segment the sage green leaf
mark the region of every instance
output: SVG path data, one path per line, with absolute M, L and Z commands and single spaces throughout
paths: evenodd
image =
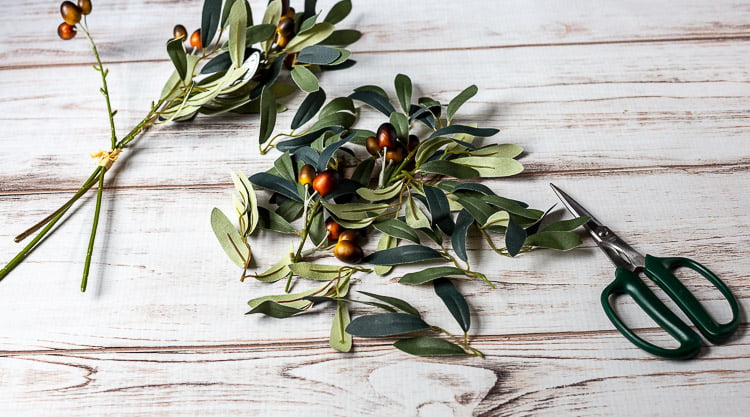
M 485 223 L 481 225 L 481 228 L 496 226 L 507 227 L 510 217 L 508 212 L 504 211 L 497 211 L 488 218 Z
M 187 57 L 183 43 L 183 39 L 171 39 L 167 44 L 167 51 L 169 56 L 171 60 L 174 65 L 177 72 L 180 80 L 184 80 L 186 78 L 188 66 Z
M 419 146 L 415 155 L 415 164 L 418 168 L 427 161 L 436 152 L 441 148 L 446 145 L 452 143 L 451 139 L 445 138 L 435 138 L 422 142 Z
M 461 193 L 456 193 L 458 203 L 466 209 L 476 221 L 480 225 L 487 223 L 487 219 L 496 211 L 482 200 L 483 199 L 469 193 Z
M 258 207 L 258 216 L 259 220 L 258 224 L 263 228 L 273 230 L 280 233 L 289 234 L 295 234 L 296 232 L 295 228 L 283 217 L 275 212 L 274 212 L 263 207 Z
M 419 356 L 449 356 L 466 355 L 466 352 L 459 346 L 446 340 L 434 337 L 422 336 L 419 337 L 402 339 L 394 343 L 394 347 L 408 354 Z
M 468 229 L 474 222 L 474 219 L 469 212 L 464 208 L 459 213 L 456 220 L 456 225 L 453 233 L 451 236 L 451 242 L 453 250 L 460 259 L 466 262 L 468 258 L 466 250 L 466 241 Z
M 465 333 L 469 331 L 471 323 L 471 318 L 468 305 L 463 295 L 459 292 L 450 279 L 444 278 L 439 278 L 433 281 L 433 284 L 435 292 L 441 299 L 462 329 Z
M 379 93 L 367 90 L 360 90 L 348 95 L 351 99 L 363 102 L 365 103 L 389 117 L 395 110 L 387 98 L 380 94 Z
M 449 124 L 450 124 L 454 116 L 457 111 L 464 103 L 477 94 L 478 90 L 477 85 L 471 85 L 465 89 L 454 98 L 450 101 L 447 107 L 446 117 Z
M 489 156 L 507 158 L 515 158 L 523 152 L 523 148 L 517 145 L 511 144 L 495 144 L 473 150 L 468 153 L 472 156 Z
M 578 246 L 582 243 L 579 235 L 570 231 L 551 231 L 546 230 L 527 237 L 524 243 L 525 246 L 541 247 L 559 250 L 567 250 L 572 249 Z
M 303 298 L 305 297 L 315 295 L 326 295 L 328 287 L 330 287 L 330 283 L 326 282 L 319 286 L 299 293 L 291 293 L 279 295 L 266 296 L 253 299 L 248 302 L 249 306 L 253 308 L 268 300 L 273 301 L 286 306 L 298 309 L 306 309 L 311 306 L 311 302 Z
M 371 225 L 378 217 L 373 216 L 369 217 L 359 220 L 352 220 L 336 219 L 339 224 L 346 229 L 362 229 L 367 227 Z
M 245 55 L 246 43 L 247 12 L 244 0 L 237 1 L 232 5 L 228 19 L 229 29 L 229 34 L 228 47 L 232 62 L 235 67 L 239 67 L 243 64 Z
M 281 156 L 274 161 L 274 166 L 278 172 L 281 177 L 293 183 L 297 181 L 295 173 L 294 163 L 289 153 L 284 151 Z
M 503 209 L 513 215 L 527 219 L 538 220 L 543 216 L 544 212 L 536 209 L 529 209 L 524 207 L 516 201 L 495 195 L 486 195 L 480 198 L 489 204 Z
M 360 31 L 349 29 L 344 29 L 340 30 L 335 30 L 325 39 L 318 44 L 325 45 L 338 45 L 342 46 L 349 45 L 354 43 L 360 39 L 362 35 Z
M 410 109 L 412 93 L 412 83 L 411 79 L 407 76 L 403 74 L 398 74 L 395 78 L 394 82 L 396 94 L 399 101 L 404 112 L 408 114 Z
M 282 6 L 282 0 L 273 0 L 268 3 L 262 21 L 263 24 L 272 24 L 275 26 L 277 25 L 281 16 Z
M 314 214 L 311 220 L 311 223 L 308 232 L 311 240 L 316 246 L 320 244 L 327 239 L 327 232 L 325 228 L 325 222 L 322 209 L 318 209 Z
M 245 268 L 250 259 L 251 255 L 250 248 L 244 241 L 242 237 L 235 227 L 223 212 L 217 208 L 213 208 L 211 215 L 211 225 L 215 235 L 224 251 L 233 262 L 241 268 Z
M 306 67 L 302 66 L 295 66 L 291 71 L 291 76 L 293 80 L 298 86 L 302 90 L 309 93 L 317 91 L 319 89 L 319 85 L 317 77 Z
M 375 163 L 375 159 L 367 159 L 360 163 L 357 167 L 352 175 L 351 180 L 355 181 L 364 187 L 368 187 L 370 182 Z
M 356 115 L 346 112 L 337 112 L 324 116 L 319 116 L 317 121 L 308 129 L 313 132 L 324 128 L 336 127 L 340 127 L 347 129 L 353 125 L 356 120 Z
M 175 69 L 170 76 L 163 86 L 160 96 L 160 101 L 162 100 L 166 101 L 174 98 L 179 90 L 178 86 L 181 82 L 183 78 Z
M 352 53 L 349 50 L 341 48 L 336 48 L 336 49 L 339 53 L 339 57 L 335 60 L 326 65 L 333 67 L 333 66 L 337 66 L 342 64 L 348 60 Z
M 291 256 L 285 255 L 275 264 L 265 271 L 261 273 L 252 276 L 259 281 L 264 282 L 275 282 L 287 277 L 291 272 L 289 266 L 291 263 Z
M 297 31 L 298 33 L 304 32 L 310 29 L 317 23 L 317 19 L 319 15 L 320 14 L 315 14 L 315 15 L 305 18 L 304 20 Z
M 489 156 L 469 156 L 452 159 L 451 162 L 470 167 L 476 170 L 481 177 L 503 177 L 515 175 L 523 171 L 523 167 L 519 162 L 514 159 L 508 158 Z
M 393 184 L 384 188 L 378 189 L 373 190 L 365 187 L 360 188 L 356 191 L 359 196 L 369 201 L 374 202 L 378 201 L 389 200 L 397 196 L 401 191 L 403 186 L 403 182 L 398 181 Z
M 342 276 L 351 267 L 336 265 L 319 264 L 308 262 L 298 262 L 290 264 L 289 267 L 294 274 L 307 279 L 322 281 L 329 281 L 334 278 Z
M 228 22 L 229 13 L 230 13 L 232 7 L 237 0 L 225 0 L 224 5 L 221 16 L 220 23 L 220 27 L 224 28 L 227 26 Z M 245 0 L 240 0 L 243 1 Z
M 246 29 L 246 46 L 249 47 L 257 43 L 269 40 L 275 33 L 276 29 L 276 25 L 272 24 L 259 24 L 257 25 L 251 26 Z
M 346 328 L 346 332 L 355 336 L 366 337 L 384 337 L 427 330 L 431 327 L 420 318 L 411 314 L 397 313 L 382 313 L 356 317 Z
M 478 128 L 470 126 L 460 125 L 452 125 L 444 128 L 439 129 L 431 134 L 427 139 L 461 133 L 481 137 L 489 137 L 495 135 L 500 131 L 498 129 L 490 128 Z
M 415 230 L 403 221 L 398 219 L 388 219 L 373 224 L 373 227 L 383 233 L 398 239 L 405 239 L 416 243 L 420 243 L 419 237 Z M 386 248 L 378 248 L 378 250 L 384 249 Z
M 301 201 L 291 200 L 285 200 L 280 204 L 276 210 L 276 213 L 289 223 L 301 217 L 303 210 L 303 205 Z
M 581 226 L 590 220 L 591 218 L 584 216 L 573 219 L 560 221 L 558 221 L 550 224 L 544 227 L 543 231 L 553 232 L 564 231 L 571 231 Z
M 343 111 L 351 113 L 355 113 L 355 108 L 352 99 L 348 97 L 337 97 L 324 106 L 320 111 L 319 117 L 323 117 L 331 114 Z
M 297 55 L 296 61 L 301 63 L 321 65 L 328 65 L 338 60 L 342 53 L 338 49 L 319 45 L 313 45 L 304 48 Z
M 394 127 L 397 133 L 397 135 L 400 139 L 405 140 L 409 137 L 409 123 L 406 115 L 402 113 L 398 112 L 394 112 L 390 114 L 389 121 Z
M 508 222 L 507 229 L 505 235 L 505 242 L 506 248 L 510 256 L 513 257 L 519 253 L 525 242 L 527 237 L 526 231 L 514 221 L 511 218 Z
M 219 26 L 221 15 L 222 0 L 204 0 L 201 22 L 201 43 L 204 48 L 209 46 L 214 37 Z
M 276 105 L 276 99 L 271 89 L 266 86 L 263 86 L 260 98 L 260 111 L 261 109 L 260 118 L 261 118 L 260 123 L 259 143 L 262 144 L 266 142 L 270 137 L 274 129 L 276 121 L 276 114 L 277 110 Z
M 396 247 L 398 242 L 396 238 L 389 235 L 385 233 L 382 233 L 379 239 L 376 251 L 379 251 Z M 381 265 L 376 265 L 374 268 L 374 272 L 378 275 L 386 275 L 392 270 L 393 266 Z
M 307 95 L 300 105 L 292 120 L 291 128 L 296 129 L 306 123 L 316 115 L 326 100 L 326 92 L 321 88 L 316 91 Z
M 405 218 L 407 225 L 415 229 L 424 228 L 429 228 L 430 222 L 426 214 L 419 208 L 414 200 L 410 194 L 405 201 Z
M 231 176 L 237 192 L 241 195 L 245 209 L 249 222 L 246 231 L 242 231 L 242 234 L 246 236 L 252 234 L 257 226 L 259 219 L 259 214 L 257 200 L 254 189 L 247 177 L 241 170 L 236 173 L 232 172 Z
M 319 304 L 325 302 L 331 302 L 333 301 L 367 305 L 380 308 L 385 310 L 389 312 L 398 312 L 395 308 L 383 303 L 363 301 L 359 300 L 355 300 L 343 297 L 336 297 L 314 296 L 306 296 L 305 299 L 314 303 Z
M 250 310 L 247 314 L 252 314 L 261 313 L 268 316 L 276 318 L 287 318 L 305 310 L 296 308 L 281 304 L 278 303 L 271 300 L 265 300 Z
M 295 201 L 301 202 L 302 199 L 299 195 L 298 190 L 295 184 L 283 178 L 262 172 L 261 173 L 257 173 L 249 177 L 249 181 L 259 187 L 274 191 L 286 197 Z
M 350 317 L 348 308 L 344 302 L 337 302 L 337 307 L 332 324 L 329 340 L 330 346 L 334 349 L 341 352 L 350 352 L 352 345 L 352 335 L 344 331 L 350 322 Z
M 394 297 L 381 295 L 362 291 L 357 291 L 368 296 L 389 304 L 408 314 L 418 317 L 422 316 L 412 305 L 405 301 L 401 299 Z
M 464 276 L 465 272 L 459 268 L 447 266 L 443 266 L 439 267 L 434 267 L 423 269 L 419 271 L 405 274 L 398 282 L 402 284 L 419 285 L 441 278 L 449 276 Z
M 323 201 L 321 202 L 329 212 L 339 219 L 356 221 L 368 218 L 370 212 L 380 213 L 390 208 L 390 205 L 385 203 L 372 203 L 374 204 L 359 203 L 333 204 Z
M 478 177 L 479 173 L 476 169 L 449 161 L 441 160 L 435 160 L 422 163 L 418 170 L 422 172 L 431 173 L 449 176 L 461 179 L 469 179 Z
M 398 247 L 374 252 L 366 257 L 365 256 L 364 262 L 376 265 L 396 265 L 419 262 L 427 260 L 438 259 L 442 259 L 441 254 L 435 250 L 426 246 L 416 245 L 406 245 Z
M 313 27 L 306 31 L 298 34 L 293 38 L 291 40 L 283 52 L 287 54 L 301 51 L 305 47 L 317 44 L 330 36 L 334 32 L 334 27 L 331 23 L 323 22 L 314 25 Z
M 334 25 L 344 19 L 351 11 L 352 5 L 350 0 L 343 0 L 338 2 L 333 6 L 325 17 L 324 21 Z

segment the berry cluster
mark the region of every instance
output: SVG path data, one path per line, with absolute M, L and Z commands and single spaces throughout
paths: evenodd
M 416 135 L 410 135 L 405 142 L 398 139 L 395 127 L 390 123 L 387 122 L 380 125 L 375 136 L 368 137 L 365 143 L 366 149 L 371 155 L 384 157 L 387 163 L 399 164 L 419 146 L 420 140 Z M 405 169 L 410 170 L 415 167 L 407 163 Z
M 65 0 L 60 6 L 60 12 L 64 21 L 58 27 L 57 32 L 59 37 L 64 40 L 75 38 L 77 31 L 75 26 L 81 21 L 82 16 L 90 14 L 92 7 L 91 0 L 77 0 L 77 5 L 70 1 Z

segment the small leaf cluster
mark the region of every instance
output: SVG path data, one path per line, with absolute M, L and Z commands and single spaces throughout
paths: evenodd
M 181 24 L 174 28 L 174 38 L 167 42 L 167 52 L 176 69 L 162 90 L 160 116 L 162 120 L 188 121 L 198 114 L 213 115 L 227 112 L 246 113 L 259 113 L 261 106 L 272 106 L 274 114 L 286 108 L 276 100 L 299 89 L 310 93 L 319 89 L 316 73 L 325 69 L 350 67 L 355 62 L 349 59 L 351 52 L 343 47 L 358 40 L 361 35 L 357 30 L 336 30 L 335 25 L 346 17 L 351 9 L 351 0 L 342 0 L 334 5 L 323 19 L 316 10 L 316 1 L 305 1 L 305 10 L 297 13 L 287 0 L 271 0 L 260 22 L 255 23 L 249 3 L 245 0 L 205 0 L 200 27 L 187 39 L 187 32 Z M 284 69 L 290 71 L 294 85 L 278 79 Z M 273 123 L 267 112 L 263 124 Z M 189 51 L 186 41 L 194 48 Z
M 350 345 L 344 334 L 368 337 L 392 336 L 429 330 L 447 334 L 448 339 L 422 335 L 398 341 L 396 347 L 412 354 L 480 354 L 469 346 L 467 334 L 461 339 L 423 321 L 406 302 L 380 299 L 380 304 L 368 304 L 388 311 L 356 318 L 349 323 L 347 303 L 360 302 L 346 297 L 350 278 L 356 272 L 371 272 L 367 267 L 313 264 L 313 256 L 332 252 L 341 262 L 370 264 L 378 275 L 387 274 L 397 265 L 427 262 L 427 267 L 401 276 L 400 283 L 414 285 L 431 284 L 466 333 L 470 323 L 468 304 L 447 277 L 480 278 L 495 288 L 485 274 L 471 269 L 466 244 L 469 235 L 481 236 L 495 253 L 511 257 L 535 248 L 572 249 L 581 243 L 574 231 L 586 218 L 549 222 L 547 212 L 530 208 L 523 202 L 498 195 L 485 185 L 467 180 L 513 176 L 524 169 L 517 159 L 524 149 L 514 144 L 481 143 L 499 130 L 455 123 L 456 112 L 477 93 L 477 86 L 469 86 L 445 105 L 430 96 L 412 100 L 412 81 L 401 73 L 393 80 L 399 108 L 394 106 L 384 88 L 368 85 L 355 89 L 351 95 L 327 101 L 322 88 L 306 96 L 291 122 L 292 132 L 271 137 L 274 123 L 261 130 L 261 143 L 282 152 L 272 168 L 241 181 L 235 205 L 240 226 L 239 232 L 228 231 L 230 220 L 212 221 L 217 237 L 231 258 L 246 270 L 242 275 L 266 282 L 286 280 L 286 294 L 250 300 L 251 313 L 262 313 L 276 317 L 288 317 L 312 308 L 314 304 L 334 300 L 337 306 L 331 341 L 333 348 L 346 351 Z M 299 235 L 300 242 L 267 271 L 247 274 L 250 257 L 248 224 L 258 224 L 258 228 Z M 360 101 L 387 117 L 375 130 L 356 127 L 359 111 L 354 104 Z M 360 242 L 377 240 L 377 249 L 363 257 L 340 257 L 341 247 L 360 249 Z M 302 293 L 288 294 L 295 278 L 327 281 L 322 286 Z M 245 193 L 257 187 L 271 194 L 264 208 Z M 261 104 L 261 120 L 275 120 L 270 109 Z M 503 247 L 496 243 L 500 234 Z

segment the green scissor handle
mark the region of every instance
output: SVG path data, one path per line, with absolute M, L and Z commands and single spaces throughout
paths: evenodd
M 638 272 L 634 272 L 618 267 L 615 280 L 602 293 L 601 302 L 608 317 L 619 331 L 629 340 L 637 346 L 655 355 L 672 359 L 688 359 L 700 352 L 701 338 L 665 306 L 640 278 Z M 689 318 L 709 341 L 717 344 L 726 341 L 738 328 L 740 319 L 738 303 L 729 289 L 716 275 L 703 265 L 687 258 L 660 258 L 647 255 L 643 272 L 665 291 L 665 292 Z M 610 299 L 612 295 L 628 294 L 637 302 L 639 306 L 680 344 L 679 348 L 670 349 L 662 348 L 646 341 L 639 337 L 623 323 L 614 310 Z M 726 297 L 732 311 L 732 320 L 725 324 L 718 324 L 693 295 L 674 275 L 671 271 L 679 267 L 684 267 L 694 270 L 710 281 Z

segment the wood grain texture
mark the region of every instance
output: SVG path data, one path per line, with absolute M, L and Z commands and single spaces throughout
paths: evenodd
M 634 347 L 615 331 L 598 306 L 601 289 L 612 279 L 612 266 L 589 241 L 573 252 L 536 251 L 514 259 L 495 256 L 476 238 L 469 243 L 473 268 L 488 273 L 497 290 L 477 281 L 460 281 L 473 311 L 472 337 L 487 359 L 430 359 L 410 357 L 392 348 L 390 339 L 356 339 L 353 354 L 338 354 L 327 346 L 332 311 L 323 310 L 285 321 L 245 315 L 249 298 L 282 291 L 281 286 L 238 280 L 239 272 L 217 245 L 207 219 L 213 206 L 229 210 L 232 189 L 227 171 L 238 168 L 250 173 L 270 167 L 272 158 L 257 155 L 257 117 L 231 116 L 163 126 L 146 133 L 117 165 L 108 185 L 88 293 L 77 290 L 93 208 L 93 193 L 29 259 L 0 284 L 0 411 L 11 416 L 220 416 L 233 415 L 386 416 L 744 416 L 750 404 L 750 346 L 748 342 L 750 214 L 750 154 L 747 104 L 750 97 L 750 5 L 740 2 L 695 0 L 651 2 L 542 1 L 404 2 L 355 1 L 353 13 L 341 26 L 359 28 L 365 35 L 353 48 L 357 66 L 321 77 L 330 98 L 365 83 L 391 88 L 395 73 L 409 73 L 419 94 L 430 94 L 445 102 L 473 82 L 481 92 L 459 112 L 459 121 L 502 129 L 492 140 L 524 146 L 526 171 L 518 177 L 483 182 L 500 193 L 543 209 L 557 202 L 547 184 L 555 181 L 645 253 L 694 257 L 709 266 L 730 286 L 744 310 L 740 330 L 726 345 L 705 347 L 696 361 L 678 362 L 659 360 Z M 11 237 L 61 204 L 94 167 L 87 154 L 107 146 L 108 127 L 96 73 L 86 67 L 93 62 L 83 36 L 70 43 L 57 40 L 54 31 L 60 18 L 55 5 L 35 0 L 5 4 L 10 19 L 0 57 L 0 260 L 10 259 L 19 248 Z M 163 44 L 175 23 L 198 26 L 201 1 L 138 0 L 95 3 L 90 23 L 110 71 L 110 85 L 120 133 L 137 122 L 170 71 Z M 459 333 L 459 329 L 430 288 L 399 286 L 396 280 L 418 266 L 399 268 L 389 276 L 359 275 L 353 288 L 401 297 L 415 305 L 429 322 Z M 289 246 L 290 237 L 262 233 L 253 243 L 258 269 L 271 265 Z M 630 300 L 621 300 L 617 307 L 644 338 L 665 345 L 670 341 Z M 721 320 L 729 317 L 726 305 L 708 282 L 689 276 L 684 279 L 704 305 Z M 364 109 L 360 126 L 375 128 L 382 118 Z M 279 114 L 278 132 L 291 121 L 294 111 Z M 258 19 L 266 0 L 253 0 Z M 318 8 L 327 10 L 335 0 L 320 0 Z M 293 110 L 303 98 L 298 95 L 287 102 Z M 354 315 L 371 311 L 357 306 Z

